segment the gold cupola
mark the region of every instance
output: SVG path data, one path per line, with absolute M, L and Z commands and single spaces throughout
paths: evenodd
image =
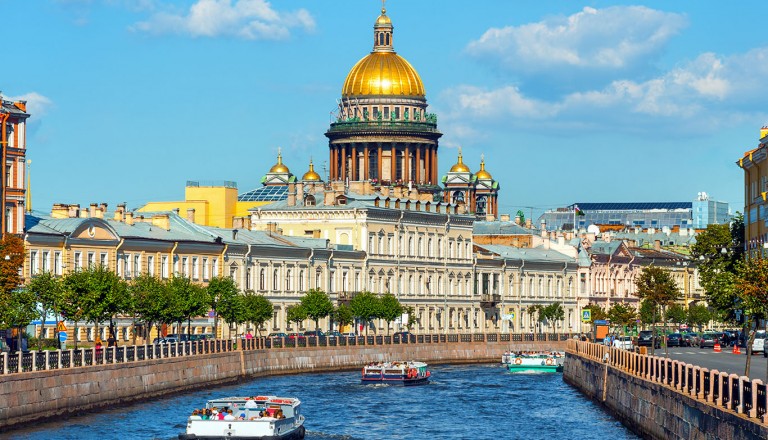
M 484 156 L 484 154 L 481 158 L 480 169 L 475 175 L 476 178 L 480 180 L 492 180 L 492 175 L 485 169 Z
M 282 160 L 281 151 L 279 147 L 278 150 L 277 163 L 271 167 L 269 173 L 288 173 L 290 172 L 287 166 L 283 164 Z
M 322 180 L 319 174 L 315 172 L 313 163 L 311 159 L 310 160 L 309 169 L 303 176 L 301 180 L 304 181 L 322 181 Z
M 393 48 L 393 27 L 390 19 L 386 14 L 386 9 L 382 7 L 381 14 L 374 24 L 374 47 L 371 53 L 356 63 L 347 76 L 342 91 L 342 97 L 363 96 L 374 96 L 389 95 L 425 97 L 425 90 L 421 78 L 413 67 L 403 58 L 396 54 Z
M 466 173 L 470 173 L 471 172 L 469 168 L 466 164 L 463 163 L 463 158 L 461 150 L 461 148 L 459 148 L 458 159 L 457 163 L 453 165 L 450 169 L 450 172 Z

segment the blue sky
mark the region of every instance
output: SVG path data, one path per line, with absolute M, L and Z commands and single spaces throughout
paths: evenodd
M 421 75 L 432 111 L 437 112 L 442 137 L 438 161 L 441 175 L 454 163 L 459 145 L 473 172 L 485 153 L 487 168 L 502 185 L 500 212 L 539 211 L 576 202 L 647 201 L 689 201 L 701 190 L 730 203 L 733 210 L 743 210 L 742 173 L 734 161 L 757 144 L 760 127 L 768 122 L 764 104 L 768 97 L 768 35 L 762 30 L 768 2 L 663 1 L 636 3 L 594 1 L 527 1 L 389 0 L 386 7 L 395 27 L 394 47 Z M 295 175 L 305 173 L 311 155 L 319 172 L 328 156 L 325 133 L 348 70 L 372 49 L 372 26 L 382 4 L 377 0 L 289 1 L 235 0 L 0 0 L 4 36 L 0 89 L 4 96 L 29 100 L 28 157 L 32 159 L 33 208 L 48 211 L 53 203 L 127 202 L 130 209 L 149 201 L 182 200 L 186 180 L 235 180 L 242 192 L 257 186 L 282 146 L 284 161 Z

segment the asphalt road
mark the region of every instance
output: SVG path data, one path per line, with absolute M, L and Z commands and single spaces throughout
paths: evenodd
M 700 349 L 696 347 L 669 347 L 669 358 L 711 369 L 717 369 L 718 371 L 738 374 L 743 375 L 745 370 L 747 357 L 745 349 L 741 348 L 742 354 L 740 355 L 733 354 L 731 347 L 725 348 L 725 346 L 719 354 L 708 348 Z M 752 355 L 749 378 L 760 379 L 765 383 L 767 378 L 766 367 L 768 360 L 761 353 L 756 353 Z M 664 348 L 655 350 L 656 356 L 664 356 Z

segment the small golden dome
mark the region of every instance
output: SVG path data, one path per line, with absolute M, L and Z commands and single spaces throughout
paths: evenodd
M 289 173 L 289 168 L 282 163 L 282 158 L 280 149 L 278 149 L 278 156 L 277 158 L 278 160 L 276 164 L 270 168 L 270 173 Z
M 391 25 L 391 20 L 386 14 L 386 10 L 387 9 L 383 8 L 381 10 L 381 14 L 376 21 L 375 25 Z
M 492 176 L 489 172 L 485 170 L 484 158 L 482 158 L 481 161 L 480 166 L 480 170 L 474 176 L 478 179 L 488 180 L 492 180 Z
M 396 95 L 425 97 L 425 91 L 423 83 L 418 73 L 405 59 L 393 52 L 373 52 L 356 63 L 347 76 L 342 91 L 342 96 L 346 97 L 364 95 Z
M 463 159 L 461 151 L 459 148 L 458 159 L 457 163 L 453 165 L 450 169 L 450 172 L 456 172 L 469 173 L 471 172 L 468 166 L 463 163 Z
M 309 169 L 303 176 L 301 180 L 304 181 L 321 181 L 321 179 L 320 175 L 315 172 L 312 160 L 310 160 Z

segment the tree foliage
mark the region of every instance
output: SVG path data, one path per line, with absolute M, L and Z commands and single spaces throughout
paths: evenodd
M 640 301 L 639 317 L 643 325 L 655 325 L 658 321 L 658 319 L 661 315 L 660 307 L 652 302 L 645 300 Z
M 687 311 L 686 322 L 689 326 L 698 328 L 699 331 L 710 322 L 713 318 L 711 311 L 705 305 L 701 304 L 694 304 L 696 305 L 691 305 Z
M 49 272 L 44 271 L 31 278 L 26 287 L 32 294 L 40 306 L 40 312 L 39 317 L 41 321 L 40 336 L 38 339 L 38 350 L 42 350 L 43 339 L 42 335 L 45 334 L 45 324 L 47 317 L 51 314 L 58 320 L 60 313 L 62 291 L 61 280 Z
M 642 272 L 636 281 L 636 295 L 644 301 L 661 309 L 662 313 L 666 312 L 667 308 L 680 298 L 680 292 L 677 285 L 668 270 L 655 266 L 648 266 L 643 268 Z M 654 332 L 654 341 L 652 344 L 652 349 L 655 345 L 655 323 L 659 320 L 654 316 L 653 320 Z M 665 344 L 665 351 L 668 349 Z M 664 322 L 666 328 L 666 319 Z
M 218 316 L 220 316 L 219 309 L 223 303 L 225 307 L 229 307 L 233 297 L 240 295 L 240 291 L 234 280 L 230 277 L 224 277 L 220 276 L 212 278 L 206 288 L 210 301 L 210 309 L 214 311 L 215 315 L 214 324 L 214 334 L 217 334 L 217 330 Z M 236 320 L 229 320 L 225 318 L 224 319 L 229 322 L 236 322 Z M 230 308 L 230 315 L 232 311 Z
M 336 307 L 332 315 L 333 320 L 338 323 L 340 327 L 344 327 L 353 323 L 354 321 L 354 317 L 351 310 L 349 306 L 345 304 L 341 304 L 337 307 Z
M 379 312 L 378 317 L 382 318 L 390 325 L 393 321 L 402 316 L 403 312 L 403 307 L 395 296 L 390 293 L 386 293 L 379 300 Z
M 613 303 L 607 312 L 607 316 L 611 323 L 613 325 L 617 327 L 623 327 L 632 325 L 636 323 L 638 313 L 634 307 L 621 303 Z
M 373 319 L 379 317 L 380 312 L 379 305 L 379 298 L 374 294 L 367 291 L 363 291 L 354 296 L 350 302 L 350 308 L 354 317 L 367 324 Z M 368 325 L 366 325 L 366 334 L 368 329 Z
M 244 321 L 252 324 L 260 333 L 262 325 L 267 321 L 273 317 L 274 307 L 272 303 L 267 298 L 262 295 L 258 295 L 251 291 L 245 293 L 243 298 L 244 312 Z
M 596 304 L 589 304 L 582 309 L 584 310 L 590 310 L 591 314 L 591 318 L 592 322 L 599 320 L 603 320 L 608 319 L 607 313 L 603 309 L 603 308 Z
M 306 311 L 301 304 L 296 304 L 286 307 L 286 320 L 290 323 L 295 323 L 298 331 L 302 323 L 308 316 Z
M 327 293 L 320 289 L 311 289 L 300 299 L 301 306 L 305 310 L 307 317 L 311 318 L 315 323 L 315 329 L 317 330 L 319 326 L 319 320 L 329 316 L 334 310 L 333 304 Z
M 687 316 L 687 311 L 682 305 L 678 304 L 671 304 L 667 309 L 665 314 L 665 318 L 666 322 L 673 324 L 681 324 L 686 322 Z

